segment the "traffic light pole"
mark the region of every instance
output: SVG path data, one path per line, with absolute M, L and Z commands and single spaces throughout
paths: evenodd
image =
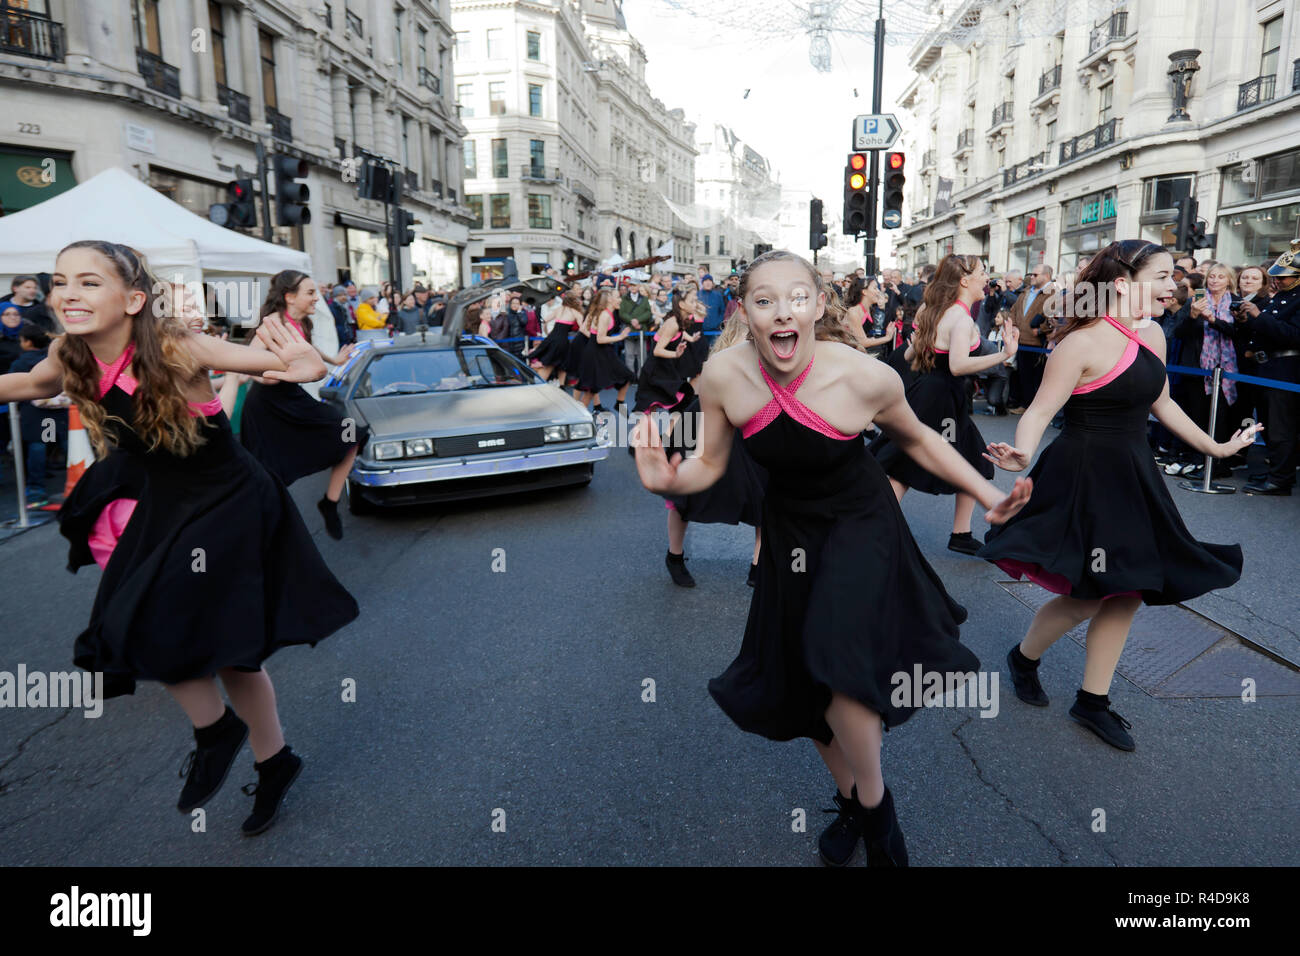
M 260 135 L 255 142 L 255 153 L 258 166 L 258 178 L 261 195 L 262 211 L 262 238 L 266 241 L 271 242 L 273 237 L 271 218 L 271 212 L 267 174 L 268 170 L 267 156 Z
M 879 273 L 876 252 L 878 205 L 878 192 L 880 184 L 879 165 L 879 150 L 873 150 L 868 153 L 869 166 L 867 224 L 864 250 L 866 275 L 870 276 Z M 883 0 L 880 0 L 879 15 L 875 25 L 874 54 L 874 83 L 872 99 L 872 110 L 875 115 L 881 113 L 884 64 L 883 55 L 885 32 L 885 22 L 883 16 Z

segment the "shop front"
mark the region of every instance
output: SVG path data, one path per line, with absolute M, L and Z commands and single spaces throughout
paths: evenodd
M 1140 238 L 1159 244 L 1173 250 L 1176 245 L 1176 225 L 1179 201 L 1195 194 L 1195 176 L 1189 173 L 1148 179 L 1143 181 L 1143 194 L 1140 221 Z
M 1039 209 L 1013 218 L 1010 222 L 1007 271 L 1019 270 L 1025 276 L 1036 266 L 1044 262 L 1046 249 L 1045 232 L 1043 225 L 1043 210 Z
M 57 151 L 31 151 L 16 147 L 0 148 L 0 216 L 23 211 L 78 185 L 71 168 L 71 154 Z
M 1106 246 L 1114 241 L 1117 215 L 1117 191 L 1113 188 L 1076 199 L 1064 205 L 1062 222 L 1060 252 L 1058 270 L 1065 272 L 1078 271 L 1081 261 L 1089 259 Z
M 382 223 L 372 223 L 368 220 L 343 213 L 335 213 L 335 240 L 336 262 L 342 263 L 341 270 L 346 269 L 348 276 L 358 287 L 377 286 L 390 277 L 389 254 L 386 234 Z
M 1300 149 L 1294 149 L 1245 164 L 1235 164 L 1223 170 L 1217 225 L 1216 258 L 1236 266 L 1261 263 L 1272 259 L 1288 249 L 1290 241 L 1300 234 Z
M 433 290 L 458 289 L 462 286 L 460 246 L 418 235 L 410 249 L 412 269 L 412 286 L 416 281 Z

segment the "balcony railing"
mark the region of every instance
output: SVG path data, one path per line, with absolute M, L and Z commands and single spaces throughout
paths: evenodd
M 521 167 L 520 178 L 525 181 L 546 182 L 562 182 L 563 178 L 559 170 L 555 169 L 551 171 L 550 176 L 544 167 L 540 165 L 526 165 Z
M 415 170 L 408 168 L 403 168 L 402 172 L 404 177 L 403 184 L 404 190 L 410 192 L 421 189 L 419 173 Z
M 1116 138 L 1119 118 L 1117 117 L 1084 133 L 1060 144 L 1060 163 L 1064 164 L 1089 153 L 1113 144 Z
M 957 141 L 957 152 L 968 150 L 973 148 L 975 140 L 975 130 L 973 128 L 963 130 L 959 133 Z
M 1240 111 L 1274 99 L 1276 89 L 1276 75 L 1267 75 L 1258 77 L 1240 85 L 1237 108 Z
M 1097 23 L 1089 35 L 1089 55 L 1095 53 L 1111 42 L 1124 38 L 1128 35 L 1127 20 L 1127 11 L 1117 11 L 1108 18 Z
M 440 95 L 440 78 L 425 67 L 418 67 L 418 80 L 419 84 L 429 89 L 436 94 Z
M 220 104 L 226 107 L 230 118 L 246 123 L 251 122 L 250 103 L 249 97 L 230 88 L 224 84 L 217 83 L 217 97 Z
M 572 191 L 581 199 L 591 205 L 595 206 L 595 201 L 594 192 L 584 183 L 576 179 L 571 182 Z
M 923 152 L 921 168 L 926 169 L 935 166 L 937 162 L 937 151 L 932 149 Z
M 265 110 L 267 122 L 271 125 L 273 137 L 286 142 L 292 142 L 292 128 L 291 119 L 268 105 Z
M 1293 65 L 1292 90 L 1294 92 L 1300 89 L 1300 59 L 1297 59 Z
M 444 184 L 439 180 L 433 179 L 431 183 L 430 191 L 438 198 L 443 198 L 444 194 Z
M 177 99 L 180 99 L 179 69 L 166 63 L 162 58 L 148 51 L 136 48 L 137 64 L 141 76 L 149 88 Z
M 1003 178 L 1003 188 L 1007 188 L 1019 181 L 1025 180 L 1041 173 L 1046 167 L 1048 160 L 1048 153 L 1045 151 L 1004 171 Z
M 457 191 L 453 188 L 448 187 L 446 191 L 447 193 L 446 197 L 451 203 L 455 204 L 457 201 Z
M 1038 95 L 1041 96 L 1052 90 L 1057 89 L 1061 86 L 1062 70 L 1061 64 L 1057 64 L 1053 69 L 1046 71 L 1040 75 Z
M 1012 102 L 1005 102 L 994 108 L 992 116 L 992 128 L 996 128 L 1002 124 L 1011 122 L 1014 105 Z
M 64 57 L 64 29 L 62 24 L 45 17 L 17 10 L 6 10 L 0 13 L 0 53 L 10 54 L 60 62 Z

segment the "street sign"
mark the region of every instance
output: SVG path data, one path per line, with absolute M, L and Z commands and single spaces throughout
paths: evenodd
M 853 123 L 853 150 L 888 150 L 898 139 L 901 128 L 894 114 L 870 114 L 856 116 Z
M 896 209 L 889 209 L 884 211 L 883 216 L 883 226 L 887 229 L 896 229 L 901 227 L 901 212 Z

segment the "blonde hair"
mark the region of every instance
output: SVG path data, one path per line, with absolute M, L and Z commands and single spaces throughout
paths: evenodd
M 1208 280 L 1210 273 L 1215 269 L 1221 269 L 1228 275 L 1228 281 L 1227 292 L 1234 295 L 1237 291 L 1238 274 L 1237 270 L 1223 262 L 1212 260 L 1201 265 L 1201 274 Z
M 808 273 L 817 292 L 826 296 L 825 314 L 814 322 L 814 339 L 836 341 L 857 349 L 858 343 L 843 325 L 844 308 L 835 294 L 812 264 L 802 257 L 786 250 L 771 250 L 754 259 L 740 276 L 738 294 L 742 302 L 748 297 L 753 275 L 758 268 L 772 262 L 795 262 L 802 266 Z

